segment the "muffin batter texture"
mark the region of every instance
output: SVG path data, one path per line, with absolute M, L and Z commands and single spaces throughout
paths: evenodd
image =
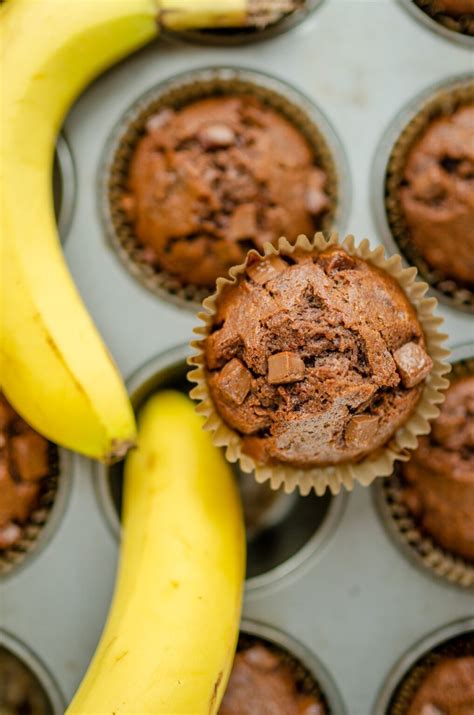
M 458 658 L 445 658 L 438 662 L 422 684 L 409 709 L 407 715 L 472 715 L 474 711 L 474 657 L 467 656 Z
M 392 277 L 363 260 L 349 255 L 340 247 L 313 254 L 298 250 L 289 256 L 249 257 L 245 274 L 239 275 L 236 283 L 226 285 L 217 297 L 215 316 L 204 346 L 207 382 L 215 408 L 225 423 L 242 437 L 242 450 L 258 464 L 285 463 L 301 467 L 323 466 L 359 460 L 387 443 L 395 432 L 411 415 L 421 395 L 423 381 L 431 370 L 432 362 L 426 351 L 423 333 L 415 312 L 401 288 Z

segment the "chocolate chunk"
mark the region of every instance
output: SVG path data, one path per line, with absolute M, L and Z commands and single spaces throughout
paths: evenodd
M 370 415 L 355 415 L 348 424 L 345 430 L 345 438 L 346 444 L 352 447 L 364 448 L 370 444 L 376 432 L 378 424 L 378 417 Z
M 327 274 L 330 274 L 341 271 L 355 269 L 356 267 L 356 263 L 354 259 L 344 251 L 339 249 L 336 249 L 328 255 L 325 259 L 321 260 L 321 264 Z
M 412 388 L 422 381 L 431 371 L 433 364 L 431 359 L 421 346 L 414 342 L 408 342 L 393 353 L 394 359 L 403 384 L 407 388 Z
M 162 128 L 166 124 L 167 124 L 174 115 L 174 111 L 169 108 L 165 108 L 158 113 L 153 115 L 147 120 L 146 124 L 146 128 L 149 133 L 155 132 Z
M 229 400 L 237 405 L 241 405 L 245 399 L 250 390 L 251 384 L 251 374 L 237 358 L 234 358 L 224 366 L 217 379 L 217 386 L 220 392 Z
M 438 708 L 438 707 L 431 703 L 425 703 L 422 707 L 420 715 L 446 715 L 446 713 Z
M 304 361 L 295 353 L 288 351 L 284 351 L 268 357 L 268 382 L 271 384 L 283 384 L 295 382 L 304 379 L 305 369 Z
M 248 265 L 246 271 L 250 278 L 257 284 L 262 285 L 276 277 L 288 267 L 284 260 L 277 256 L 271 256 L 263 260 L 258 260 Z
M 135 218 L 136 212 L 136 201 L 134 197 L 129 194 L 126 194 L 121 197 L 120 206 L 130 219 Z
M 228 125 L 221 123 L 216 123 L 214 124 L 210 124 L 202 128 L 198 133 L 198 139 L 205 149 L 225 148 L 235 143 L 235 133 Z
M 256 214 L 256 206 L 252 203 L 248 203 L 237 206 L 230 218 L 228 229 L 228 235 L 231 240 L 240 240 L 254 237 L 258 233 Z
M 31 430 L 28 433 L 16 436 L 12 438 L 9 446 L 10 458 L 22 480 L 29 481 L 36 481 L 48 475 L 48 444 L 40 435 Z

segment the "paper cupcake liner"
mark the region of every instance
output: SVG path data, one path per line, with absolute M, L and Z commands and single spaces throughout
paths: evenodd
M 388 163 L 385 179 L 385 208 L 389 229 L 396 244 L 409 263 L 417 267 L 421 277 L 449 303 L 454 307 L 474 313 L 474 291 L 450 278 L 442 275 L 430 267 L 411 240 L 410 233 L 401 204 L 399 194 L 408 155 L 414 145 L 431 122 L 438 117 L 451 115 L 460 107 L 474 102 L 474 82 L 472 78 L 455 81 L 450 86 L 439 89 L 430 97 L 422 102 L 418 112 L 414 115 L 405 127 L 394 144 Z
M 37 507 L 31 513 L 27 521 L 21 525 L 22 534 L 20 539 L 17 543 L 6 549 L 0 549 L 0 578 L 8 574 L 22 563 L 26 556 L 34 551 L 42 534 L 42 530 L 48 521 L 56 498 L 59 484 L 59 454 L 57 446 L 50 443 L 48 456 L 49 462 L 49 475 L 42 480 Z
M 237 647 L 237 652 L 244 651 L 255 645 L 261 644 L 271 652 L 278 656 L 283 664 L 288 666 L 294 678 L 298 693 L 309 696 L 313 696 L 320 701 L 323 707 L 323 711 L 322 715 L 330 715 L 330 711 L 328 703 L 324 693 L 316 678 L 306 666 L 294 655 L 280 645 L 255 635 L 249 634 L 245 632 L 241 632 L 239 636 Z
M 276 489 L 283 485 L 286 492 L 290 493 L 298 486 L 302 495 L 307 495 L 313 488 L 319 496 L 329 487 L 333 494 L 337 494 L 343 484 L 350 491 L 357 481 L 367 487 L 375 478 L 391 475 L 396 460 L 407 461 L 410 452 L 417 444 L 417 437 L 430 431 L 430 421 L 439 415 L 437 404 L 443 401 L 443 392 L 449 383 L 443 376 L 451 369 L 446 359 L 450 353 L 443 345 L 447 337 L 438 330 L 444 319 L 435 316 L 433 312 L 437 302 L 435 298 L 424 298 L 429 286 L 425 283 L 415 280 L 416 268 L 403 269 L 400 256 L 395 255 L 386 260 L 382 246 L 372 250 L 367 238 L 357 245 L 353 236 L 347 236 L 341 243 L 336 233 L 327 238 L 319 232 L 311 241 L 305 236 L 299 236 L 295 244 L 291 245 L 284 237 L 280 239 L 277 248 L 266 243 L 263 256 L 274 255 L 290 255 L 297 249 L 309 252 L 321 252 L 332 246 L 340 245 L 350 255 L 356 256 L 385 271 L 397 281 L 416 310 L 425 337 L 427 350 L 433 361 L 433 369 L 426 379 L 417 407 L 406 423 L 394 435 L 386 446 L 377 450 L 357 463 L 348 463 L 325 467 L 299 468 L 288 465 L 257 465 L 252 458 L 242 452 L 240 435 L 225 424 L 215 409 L 206 381 L 204 345 L 215 315 L 217 298 L 225 286 L 235 281 L 244 272 L 250 255 L 260 256 L 257 251 L 250 251 L 244 264 L 232 268 L 229 273 L 230 279 L 218 279 L 216 292 L 203 302 L 204 311 L 198 315 L 204 324 L 193 331 L 201 338 L 190 343 L 196 352 L 187 362 L 195 368 L 188 374 L 188 379 L 197 384 L 189 394 L 198 401 L 197 411 L 206 417 L 205 428 L 212 433 L 214 445 L 226 448 L 226 457 L 231 462 L 239 461 L 243 472 L 254 472 L 258 482 L 270 481 L 272 488 Z
M 120 204 L 123 194 L 127 192 L 127 181 L 130 162 L 137 144 L 144 134 L 147 120 L 161 109 L 167 107 L 178 109 L 192 102 L 206 97 L 232 94 L 251 95 L 258 98 L 286 117 L 308 140 L 314 152 L 317 166 L 323 169 L 327 176 L 325 190 L 331 202 L 331 208 L 322 218 L 318 227 L 321 231 L 330 229 L 341 212 L 341 189 L 331 137 L 327 138 L 330 130 L 323 116 L 301 96 L 284 83 L 269 76 L 251 71 L 234 68 L 215 68 L 184 73 L 162 84 L 145 94 L 125 115 L 115 130 L 106 149 L 99 193 L 101 197 L 101 212 L 109 240 L 124 265 L 142 285 L 157 295 L 194 311 L 213 290 L 180 282 L 176 277 L 149 264 L 146 260 L 146 249 L 142 247 L 135 235 L 134 228 Z M 332 137 L 333 146 L 336 140 Z
M 390 702 L 386 715 L 406 715 L 417 693 L 425 679 L 442 658 L 456 658 L 474 655 L 474 633 L 470 632 L 465 634 L 458 636 L 437 646 L 421 657 L 403 678 L 396 690 Z
M 402 497 L 403 488 L 404 484 L 400 469 L 396 468 L 393 475 L 382 483 L 377 485 L 377 489 L 381 492 L 378 496 L 381 500 L 380 509 L 383 519 L 390 521 L 390 531 L 416 562 L 434 575 L 464 588 L 474 588 L 474 563 L 468 561 L 455 553 L 451 552 L 437 544 L 430 535 L 419 526 L 415 517 L 404 503 Z M 462 377 L 468 375 L 474 375 L 474 357 L 459 361 L 453 364 L 450 379 Z
M 442 10 L 436 0 L 413 0 L 417 6 L 427 14 L 434 20 L 451 31 L 472 36 L 474 35 L 474 15 L 467 13 L 457 18 L 447 14 Z

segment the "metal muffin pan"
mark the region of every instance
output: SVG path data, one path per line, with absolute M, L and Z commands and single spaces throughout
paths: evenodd
M 81 294 L 127 380 L 151 359 L 190 340 L 197 321 L 193 314 L 161 300 L 140 286 L 118 261 L 104 234 L 98 210 L 97 184 L 104 148 L 117 122 L 130 105 L 149 88 L 184 71 L 211 66 L 237 66 L 272 74 L 303 92 L 323 110 L 344 145 L 353 178 L 353 203 L 347 226 L 357 238 L 369 237 L 374 246 L 382 241 L 372 221 L 370 167 L 377 142 L 389 122 L 411 98 L 434 83 L 472 71 L 472 58 L 467 47 L 447 42 L 422 27 L 393 0 L 329 0 L 295 29 L 265 42 L 241 47 L 198 47 L 161 39 L 108 71 L 83 93 L 67 118 L 64 130 L 72 152 L 77 178 L 76 205 L 64 252 Z M 358 487 L 348 497 L 344 514 L 322 550 L 318 549 L 289 575 L 276 578 L 264 588 L 246 590 L 243 617 L 270 625 L 304 645 L 327 669 L 350 715 L 369 715 L 388 672 L 413 643 L 444 624 L 474 615 L 474 596 L 427 577 L 396 548 L 378 518 L 370 490 Z M 72 454 L 70 498 L 66 510 L 47 544 L 28 565 L 0 583 L 0 625 L 33 650 L 55 677 L 66 699 L 71 698 L 92 656 L 108 610 L 114 583 L 118 546 L 97 491 L 98 471 L 88 460 Z M 445 317 L 450 346 L 465 342 L 472 333 L 473 318 L 442 305 L 437 310 Z

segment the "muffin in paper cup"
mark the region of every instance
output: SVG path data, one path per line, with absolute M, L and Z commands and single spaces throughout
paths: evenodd
M 463 588 L 474 589 L 474 562 L 440 545 L 420 524 L 405 502 L 403 495 L 406 484 L 399 464 L 389 479 L 378 482 L 374 485 L 374 498 L 381 518 L 390 535 L 408 558 L 431 575 Z M 450 382 L 466 376 L 474 376 L 474 351 L 471 345 L 470 356 L 457 359 L 455 349 Z
M 106 148 L 100 180 L 100 208 L 107 235 L 112 246 L 125 266 L 141 284 L 160 297 L 193 310 L 212 292 L 214 288 L 183 280 L 162 269 L 159 264 L 159 257 L 153 257 L 148 246 L 141 243 L 136 234 L 133 216 L 127 210 L 126 198 L 130 191 L 129 182 L 130 165 L 139 142 L 146 134 L 150 121 L 170 110 L 178 111 L 200 100 L 219 97 L 240 96 L 255 98 L 288 121 L 307 142 L 314 157 L 314 167 L 321 170 L 326 178 L 324 189 L 328 205 L 315 221 L 315 230 L 327 230 L 345 223 L 349 207 L 350 183 L 346 160 L 340 142 L 323 114 L 300 93 L 276 78 L 249 70 L 234 68 L 210 68 L 184 73 L 160 84 L 140 98 L 128 111 L 114 130 Z M 199 266 L 199 257 L 192 266 Z
M 436 667 L 443 661 L 474 656 L 474 632 L 471 630 L 434 645 L 418 659 L 404 675 L 395 690 L 384 715 L 407 715 L 420 688 Z
M 384 177 L 376 177 L 377 182 L 380 178 L 384 185 L 384 221 L 394 243 L 409 264 L 416 266 L 422 279 L 426 281 L 442 301 L 458 309 L 470 312 L 474 312 L 474 292 L 469 282 L 443 273 L 441 269 L 429 264 L 412 238 L 400 194 L 405 184 L 405 171 L 410 153 L 428 129 L 436 120 L 449 117 L 459 110 L 474 106 L 474 82 L 471 75 L 454 79 L 430 89 L 414 100 L 406 110 L 397 117 L 387 134 L 393 135 L 394 144 L 391 148 L 387 164 L 384 168 Z M 377 152 L 377 163 L 382 152 L 380 146 Z M 406 124 L 400 130 L 400 125 L 404 120 Z M 453 243 L 453 251 L 457 250 Z
M 226 448 L 227 459 L 231 462 L 239 461 L 243 472 L 254 472 L 258 482 L 270 481 L 271 486 L 276 489 L 283 485 L 288 493 L 298 487 L 304 496 L 313 489 L 320 495 L 328 488 L 336 495 L 343 484 L 350 491 L 356 481 L 367 487 L 375 478 L 391 475 L 395 461 L 408 459 L 409 451 L 416 446 L 418 435 L 429 433 L 431 420 L 439 414 L 438 404 L 443 400 L 443 391 L 449 382 L 442 376 L 451 369 L 445 361 L 450 352 L 442 345 L 447 337 L 438 330 L 443 320 L 433 315 L 436 299 L 424 297 L 429 286 L 415 280 L 416 269 L 402 269 L 400 256 L 394 256 L 386 260 L 382 246 L 372 250 L 367 239 L 357 245 L 353 236 L 347 236 L 341 243 L 336 233 L 327 238 L 319 233 L 311 240 L 301 235 L 293 245 L 281 237 L 277 247 L 266 244 L 263 255 L 250 251 L 244 264 L 231 269 L 229 279 L 218 279 L 216 293 L 203 302 L 204 311 L 199 316 L 204 324 L 194 329 L 199 338 L 191 343 L 196 352 L 188 361 L 193 368 L 188 375 L 189 380 L 196 383 L 190 395 L 198 401 L 197 411 L 206 417 L 205 428 L 213 433 L 214 445 Z M 236 285 L 249 266 L 267 259 L 295 262 L 291 257 L 296 253 L 304 259 L 305 254 L 318 255 L 330 249 L 339 248 L 348 255 L 367 263 L 391 277 L 390 285 L 398 284 L 402 291 L 397 291 L 413 312 L 413 319 L 421 329 L 426 347 L 425 359 L 433 364 L 425 370 L 415 402 L 411 404 L 408 416 L 383 444 L 359 459 L 322 466 L 300 466 L 286 462 L 260 463 L 244 452 L 242 434 L 230 428 L 219 414 L 211 396 L 208 380 L 205 351 L 206 339 L 211 335 L 219 297 L 226 288 Z
M 472 37 L 474 36 L 474 12 L 460 12 L 455 14 L 451 13 L 444 3 L 437 0 L 409 0 L 415 3 L 418 7 L 437 23 L 449 31 Z
M 19 540 L 8 548 L 0 549 L 0 578 L 9 574 L 22 564 L 24 560 L 38 548 L 44 534 L 45 530 L 49 523 L 53 508 L 56 502 L 60 485 L 61 472 L 60 463 L 61 459 L 59 450 L 56 445 L 49 443 L 48 452 L 49 473 L 41 481 L 40 489 L 37 506 L 32 511 L 26 521 L 21 524 L 21 535 Z

